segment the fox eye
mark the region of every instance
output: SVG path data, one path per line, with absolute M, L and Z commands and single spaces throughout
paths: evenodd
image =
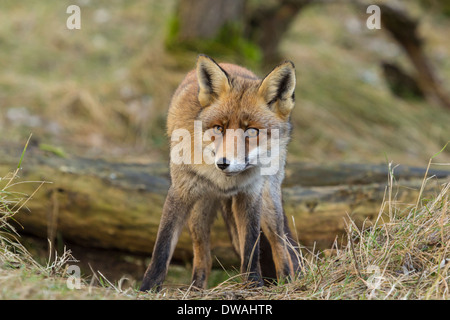
M 259 130 L 255 128 L 249 128 L 246 130 L 246 134 L 247 132 L 248 137 L 257 137 L 259 134 Z
M 213 130 L 214 134 L 217 134 L 218 135 L 223 133 L 224 129 L 223 127 L 219 125 L 215 125 L 214 127 L 213 125 Z

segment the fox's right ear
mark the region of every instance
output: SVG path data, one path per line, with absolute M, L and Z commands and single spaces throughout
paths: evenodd
M 295 100 L 294 95 L 296 84 L 295 68 L 293 63 L 289 61 L 286 61 L 273 69 L 262 81 L 258 91 L 260 95 L 273 111 L 283 118 L 287 118 L 293 109 Z
M 199 55 L 197 62 L 197 68 L 196 68 L 199 90 L 198 99 L 203 108 L 209 105 L 218 97 L 222 94 L 230 90 L 230 84 L 228 75 L 214 60 L 209 57 L 205 55 Z

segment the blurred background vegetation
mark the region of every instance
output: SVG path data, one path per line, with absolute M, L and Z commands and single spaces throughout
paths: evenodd
M 165 118 L 171 95 L 187 71 L 194 69 L 197 53 L 206 53 L 219 62 L 233 62 L 246 66 L 262 77 L 276 64 L 285 59 L 291 59 L 296 65 L 298 84 L 296 93 L 297 103 L 292 118 L 294 128 L 288 161 L 381 163 L 387 160 L 410 165 L 423 165 L 450 140 L 450 109 L 442 101 L 426 91 L 421 83 L 421 71 L 401 43 L 383 23 L 380 30 L 369 30 L 366 26 L 368 3 L 363 1 L 225 0 L 169 0 L 165 1 L 107 0 L 24 1 L 2 0 L 0 8 L 0 141 L 16 141 L 22 144 L 32 131 L 34 143 L 60 154 L 73 154 L 114 159 L 122 161 L 167 162 L 169 153 L 165 127 Z M 420 39 L 418 45 L 444 96 L 450 92 L 450 40 L 450 7 L 448 1 L 428 0 L 389 1 L 389 6 L 397 9 L 414 23 L 407 29 Z M 81 30 L 69 30 L 66 26 L 67 6 L 77 4 L 81 10 Z M 450 151 L 446 150 L 439 156 L 442 162 L 450 161 Z M 386 1 L 372 1 L 381 6 Z

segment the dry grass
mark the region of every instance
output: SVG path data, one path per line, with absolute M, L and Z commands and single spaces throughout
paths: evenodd
M 87 290 L 72 290 L 67 286 L 68 277 L 67 268 L 72 263 L 77 262 L 69 250 L 64 249 L 63 253 L 59 256 L 50 248 L 51 255 L 45 265 L 39 263 L 20 242 L 20 236 L 16 229 L 17 223 L 14 219 L 14 215 L 26 208 L 27 202 L 32 200 L 33 196 L 45 182 L 34 182 L 20 181 L 21 164 L 26 148 L 25 146 L 24 152 L 17 168 L 11 173 L 0 179 L 0 300 L 9 299 L 112 299 L 117 297 L 117 291 L 93 285 L 94 281 L 89 284 L 81 278 L 82 287 Z M 29 195 L 10 190 L 14 187 L 24 183 L 36 185 L 35 191 Z M 95 279 L 101 283 L 102 279 Z M 120 298 L 125 297 L 121 293 Z

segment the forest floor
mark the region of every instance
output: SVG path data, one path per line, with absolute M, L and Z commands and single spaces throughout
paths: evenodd
M 124 277 L 111 283 L 100 271 L 93 271 L 91 276 L 82 275 L 78 269 L 71 267 L 76 258 L 71 255 L 70 250 L 65 250 L 58 256 L 50 258 L 46 264 L 39 263 L 20 243 L 20 238 L 10 223 L 14 216 L 27 201 L 32 201 L 31 197 L 9 193 L 8 186 L 15 177 L 14 173 L 2 179 L 3 184 L 0 195 L 0 299 L 203 299 L 210 300 L 233 299 L 332 299 L 449 299 L 450 273 L 450 183 L 440 184 L 440 193 L 430 197 L 419 196 L 415 204 L 399 203 L 396 198 L 397 187 L 392 176 L 375 223 L 368 227 L 358 228 L 350 218 L 346 219 L 347 239 L 345 246 L 337 243 L 327 251 L 300 250 L 298 258 L 303 267 L 297 279 L 290 281 L 281 281 L 276 285 L 260 288 L 250 288 L 241 281 L 241 275 L 236 272 L 223 270 L 220 275 L 223 279 L 216 278 L 216 283 L 206 290 L 195 290 L 192 286 L 179 284 L 165 285 L 159 293 L 142 293 L 138 291 L 138 284 Z M 422 191 L 427 183 L 437 183 L 432 179 L 424 179 Z M 184 275 L 179 279 L 188 277 L 186 269 L 182 268 L 178 272 Z

